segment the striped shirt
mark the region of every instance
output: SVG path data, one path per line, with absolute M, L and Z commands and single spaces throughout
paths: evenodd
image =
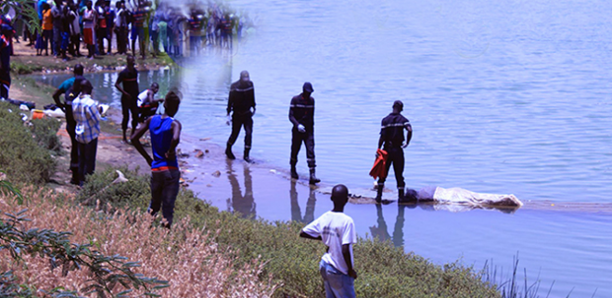
M 80 96 L 74 99 L 72 104 L 73 108 L 73 113 L 76 124 L 75 132 L 76 134 L 76 139 L 79 143 L 86 144 L 97 138 L 100 133 L 100 124 L 99 124 L 101 116 L 98 110 L 98 103 L 90 97 L 92 95 L 82 94 Z

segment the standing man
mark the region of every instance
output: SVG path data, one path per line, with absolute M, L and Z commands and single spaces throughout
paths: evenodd
M 95 28 L 97 20 L 97 16 L 96 12 L 92 7 L 92 2 L 89 0 L 86 5 L 86 8 L 83 13 L 83 40 L 87 46 L 88 52 L 88 58 L 93 60 L 95 52 Z
M 79 95 L 81 87 L 80 86 L 81 81 L 84 80 L 83 73 L 84 67 L 80 64 L 76 64 L 74 67 L 74 77 L 66 80 L 60 85 L 53 95 L 53 98 L 57 106 L 62 108 L 66 117 L 66 130 L 70 137 L 71 141 L 70 168 L 72 175 L 71 184 L 79 184 L 79 166 L 78 143 L 76 140 L 75 134 L 76 122 L 73 113 L 72 101 Z M 65 93 L 65 99 L 63 105 L 61 102 L 60 95 Z
M 353 246 L 356 242 L 357 238 L 353 219 L 342 212 L 348 200 L 348 189 L 343 185 L 339 184 L 333 188 L 331 198 L 334 206 L 333 210 L 327 212 L 303 228 L 299 236 L 305 238 L 317 240 L 321 240 L 327 247 L 327 252 L 322 256 L 320 264 L 320 273 L 323 279 L 326 293 L 326 297 L 347 298 L 355 297 L 354 280 L 358 277 L 353 267 Z
M 126 62 L 127 60 L 127 67 L 119 73 L 115 86 L 122 94 L 121 100 L 123 119 L 122 118 L 123 141 L 127 143 L 127 137 L 126 133 L 129 119 L 130 119 L 130 111 L 132 118 L 132 134 L 136 129 L 138 122 L 139 114 L 137 102 L 139 93 L 138 80 L 138 73 L 134 66 L 134 57 L 131 55 L 127 55 Z M 121 87 L 120 83 L 123 83 L 123 88 Z
M 174 207 L 179 188 L 180 173 L 176 156 L 176 148 L 180 141 L 181 123 L 173 118 L 177 112 L 180 104 L 180 97 L 175 92 L 169 91 L 165 98 L 164 105 L 165 111 L 163 115 L 156 115 L 147 119 L 141 127 L 131 136 L 131 140 L 137 150 L 146 160 L 151 167 L 152 172 L 151 181 L 151 192 L 152 196 L 149 208 L 148 213 L 154 216 L 162 209 L 162 226 L 170 229 L 173 219 Z M 139 140 L 148 129 L 150 132 L 153 158 L 146 152 Z
M 303 92 L 299 95 L 293 97 L 291 101 L 289 113 L 289 119 L 293 125 L 292 134 L 291 157 L 290 161 L 291 169 L 291 176 L 294 180 L 299 178 L 296 170 L 297 158 L 302 142 L 305 144 L 307 155 L 307 161 L 310 172 L 310 184 L 315 184 L 321 181 L 315 175 L 314 135 L 314 112 L 315 104 L 314 99 L 310 94 L 314 91 L 311 83 L 305 82 L 303 86 Z
M 106 37 L 108 41 L 108 47 L 107 54 L 111 55 L 112 51 L 112 40 L 114 29 L 114 21 L 116 16 L 115 11 L 112 7 L 111 5 L 111 1 L 107 0 L 105 0 L 105 14 L 107 30 L 107 35 Z
M 240 74 L 240 79 L 231 85 L 228 101 L 227 112 L 227 122 L 228 126 L 232 121 L 232 131 L 227 143 L 227 145 L 225 153 L 229 159 L 235 159 L 231 148 L 235 142 L 240 132 L 241 127 L 244 126 L 245 132 L 245 142 L 243 159 L 247 162 L 251 162 L 249 155 L 251 149 L 253 124 L 252 116 L 255 114 L 256 108 L 253 83 L 250 79 L 248 71 L 242 71 Z M 229 117 L 231 111 L 233 111 L 231 121 Z
M 100 133 L 100 126 L 99 122 L 101 117 L 99 111 L 98 102 L 93 100 L 91 96 L 93 88 L 90 82 L 86 80 L 81 80 L 81 94 L 72 102 L 74 118 L 76 122 L 75 137 L 78 143 L 79 165 L 79 185 L 83 185 L 85 180 L 85 176 L 93 174 L 95 170 L 95 166 L 97 149 L 98 137 Z
M 117 54 L 126 54 L 127 50 L 127 27 L 126 12 L 122 1 L 118 1 L 116 4 L 117 12 L 115 19 L 115 23 L 117 44 Z
M 408 119 L 401 115 L 403 109 L 403 105 L 402 101 L 396 100 L 393 104 L 393 112 L 382 119 L 380 135 L 378 145 L 378 149 L 382 148 L 387 152 L 388 156 L 386 164 L 385 175 L 379 178 L 377 190 L 376 202 L 381 203 L 385 180 L 390 168 L 391 164 L 393 164 L 398 191 L 398 202 L 402 203 L 408 200 L 404 197 L 404 190 L 405 184 L 403 176 L 404 166 L 404 154 L 403 149 L 407 147 L 412 137 L 412 128 Z M 407 130 L 406 138 L 404 143 L 403 129 Z

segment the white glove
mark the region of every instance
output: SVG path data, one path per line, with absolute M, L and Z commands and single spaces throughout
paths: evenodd
M 226 120 L 226 124 L 229 125 L 231 124 L 232 120 L 230 115 L 227 115 Z
M 301 124 L 299 124 L 297 128 L 300 133 L 305 133 L 306 131 L 305 127 Z

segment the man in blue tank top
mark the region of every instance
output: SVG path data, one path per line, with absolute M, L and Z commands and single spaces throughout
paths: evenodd
M 180 104 L 180 98 L 178 92 L 171 91 L 166 94 L 164 102 L 165 113 L 162 115 L 155 115 L 147 119 L 135 132 L 131 137 L 132 144 L 145 159 L 150 166 L 152 171 L 151 184 L 151 192 L 152 196 L 148 212 L 154 216 L 162 209 L 162 226 L 170 228 L 172 222 L 175 202 L 179 189 L 179 185 L 180 173 L 175 151 L 180 141 L 181 123 L 173 118 L 177 112 Z M 145 150 L 140 142 L 140 139 L 148 129 L 150 131 L 153 159 Z

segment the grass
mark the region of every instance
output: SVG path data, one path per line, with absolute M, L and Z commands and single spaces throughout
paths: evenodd
M 58 72 L 72 72 L 72 68 L 74 64 L 78 63 L 82 64 L 87 72 L 103 70 L 112 70 L 118 67 L 126 65 L 126 55 L 107 55 L 91 60 L 84 57 L 76 58 L 72 58 L 68 61 L 64 61 L 50 56 L 35 56 L 31 55 L 20 55 L 11 57 L 11 70 L 14 75 L 24 75 L 47 71 Z M 141 65 L 146 68 L 166 66 L 174 64 L 173 60 L 163 53 L 156 58 L 147 55 L 146 60 L 136 59 L 136 64 Z

